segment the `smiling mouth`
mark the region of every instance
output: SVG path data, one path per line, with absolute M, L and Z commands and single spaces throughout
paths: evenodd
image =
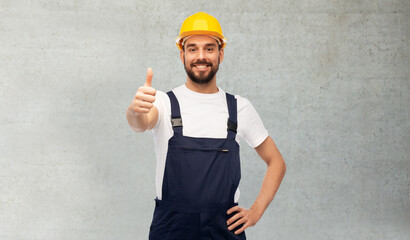
M 193 68 L 194 67 L 200 70 L 203 70 L 210 66 L 209 64 L 193 64 Z

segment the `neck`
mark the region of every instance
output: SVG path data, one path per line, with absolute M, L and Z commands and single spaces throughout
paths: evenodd
M 200 93 L 208 94 L 217 93 L 219 90 L 217 86 L 216 85 L 216 78 L 212 79 L 208 84 L 198 84 L 194 82 L 193 82 L 188 76 L 187 81 L 185 84 L 187 88 L 193 91 Z

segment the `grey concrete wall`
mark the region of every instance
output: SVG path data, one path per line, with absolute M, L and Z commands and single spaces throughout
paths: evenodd
M 145 80 L 146 67 L 152 67 L 154 71 L 153 88 L 164 91 L 184 83 L 185 75 L 174 41 L 184 18 L 198 11 L 204 11 L 219 18 L 228 41 L 225 56 L 217 79 L 224 90 L 247 97 L 254 105 L 287 162 L 288 170 L 279 192 L 259 223 L 246 231 L 249 239 L 393 239 L 404 240 L 410 238 L 410 153 L 410 47 L 410 0 L 322 1 L 318 0 L 248 1 L 162 1 L 152 2 L 124 0 L 118 1 L 30 1 L 0 0 L 0 239 L 79 240 L 146 239 L 153 209 L 155 160 L 151 133 L 136 134 L 129 129 L 125 117 L 125 111 L 137 89 Z M 249 208 L 258 193 L 265 167 L 252 148 L 242 144 L 242 160 L 241 205 Z

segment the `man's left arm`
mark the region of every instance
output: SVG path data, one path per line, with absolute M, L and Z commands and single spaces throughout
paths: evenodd
M 262 184 L 259 194 L 250 209 L 246 209 L 238 206 L 233 207 L 228 210 L 227 214 L 238 212 L 227 221 L 228 229 L 231 230 L 242 224 L 244 225 L 234 233 L 239 234 L 247 228 L 255 225 L 259 220 L 273 199 L 281 183 L 286 171 L 286 165 L 283 159 L 272 138 L 269 135 L 260 145 L 255 148 L 256 151 L 261 158 L 261 159 L 265 161 L 267 165 L 267 169 Z

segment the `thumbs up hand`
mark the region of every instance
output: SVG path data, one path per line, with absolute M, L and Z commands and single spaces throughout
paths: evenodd
M 136 113 L 149 113 L 151 108 L 153 107 L 153 104 L 155 100 L 156 91 L 155 89 L 151 87 L 153 75 L 152 69 L 148 67 L 147 71 L 147 75 L 146 80 L 144 86 L 139 87 L 137 92 L 131 104 L 132 110 Z

